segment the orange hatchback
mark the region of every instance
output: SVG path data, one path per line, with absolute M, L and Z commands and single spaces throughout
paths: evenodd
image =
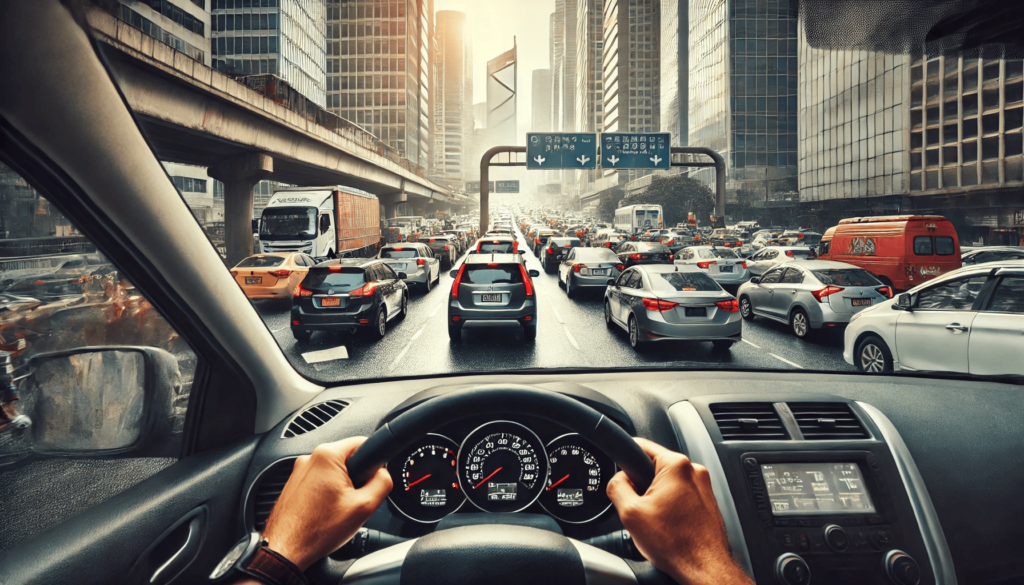
M 308 269 L 316 263 L 310 256 L 300 253 L 281 253 L 277 254 L 261 254 L 248 257 L 239 262 L 231 271 L 236 281 L 242 288 L 248 298 L 253 299 L 291 299 L 293 289 L 306 276 Z

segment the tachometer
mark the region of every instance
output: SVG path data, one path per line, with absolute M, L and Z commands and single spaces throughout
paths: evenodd
M 541 442 L 535 433 L 521 424 L 505 421 L 498 421 L 483 425 L 472 432 L 463 442 L 459 451 L 459 479 L 467 499 L 480 509 L 489 512 L 517 512 L 523 510 L 535 501 L 543 489 L 548 472 L 548 461 Z
M 428 434 L 404 453 L 387 464 L 387 468 L 392 477 L 394 486 L 389 496 L 390 501 L 404 515 L 414 520 L 425 523 L 437 522 L 460 507 L 465 501 L 457 476 L 457 445 L 449 438 L 436 434 Z
M 611 504 L 606 493 L 607 484 L 616 471 L 614 461 L 576 433 L 571 433 L 557 438 L 550 442 L 547 447 L 550 471 L 539 501 L 552 516 L 569 523 L 579 523 L 591 521 L 605 512 Z

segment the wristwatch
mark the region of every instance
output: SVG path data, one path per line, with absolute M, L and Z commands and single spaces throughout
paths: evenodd
M 211 582 L 221 583 L 231 579 L 249 577 L 267 585 L 308 585 L 308 582 L 300 569 L 288 559 L 270 548 L 270 543 L 258 532 L 253 531 L 235 544 L 218 564 L 209 577 Z

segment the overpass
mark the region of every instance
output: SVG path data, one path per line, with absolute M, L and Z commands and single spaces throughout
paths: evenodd
M 475 201 L 456 195 L 425 177 L 424 169 L 400 157 L 397 151 L 356 125 L 319 108 L 309 108 L 299 112 L 175 50 L 100 8 L 91 8 L 87 16 L 113 74 L 160 160 L 208 167 L 208 175 L 225 183 L 225 242 L 230 265 L 252 253 L 251 215 L 254 185 L 263 178 L 302 186 L 340 184 L 355 187 L 377 195 L 387 217 L 396 215 L 398 204 L 405 202 L 416 213 L 423 214 L 452 209 L 460 210 Z

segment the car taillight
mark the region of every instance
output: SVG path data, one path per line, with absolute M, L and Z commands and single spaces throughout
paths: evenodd
M 826 286 L 825 288 L 818 290 L 810 292 L 815 298 L 819 302 L 825 302 L 823 299 L 828 296 L 842 291 L 844 289 L 840 287 L 834 286 Z
M 369 282 L 362 287 L 358 289 L 351 291 L 348 293 L 350 297 L 369 297 L 373 295 L 377 286 L 376 282 Z
M 738 241 L 736 243 L 735 241 L 735 246 L 738 247 L 742 247 L 742 242 Z
M 804 234 L 798 234 L 797 237 L 798 239 L 802 239 L 804 238 Z
M 881 287 L 875 290 L 888 298 L 893 298 L 893 291 L 891 287 L 885 286 L 886 287 Z
M 341 267 L 339 266 L 332 266 L 328 267 L 329 272 L 334 273 L 340 273 L 341 271 Z
M 238 275 L 239 272 L 235 270 L 231 270 L 230 273 L 233 277 Z
M 723 311 L 728 312 L 734 312 L 738 311 L 738 299 L 732 299 L 725 301 L 720 301 L 715 303 L 718 308 Z
M 747 264 L 745 261 L 741 263 L 741 267 L 744 269 L 747 269 Z
M 398 251 L 402 251 L 405 249 L 402 247 L 394 247 L 393 250 Z
M 793 251 L 789 250 L 785 252 L 788 257 L 794 257 L 794 255 Z
M 611 242 L 608 242 L 604 245 L 609 248 L 612 246 Z
M 452 298 L 458 298 L 458 291 L 465 268 L 465 263 L 460 268 L 454 280 L 451 295 Z
M 678 306 L 678 303 L 664 300 L 644 298 L 642 302 L 646 309 L 650 311 L 655 311 L 662 312 L 673 309 Z
M 665 244 L 670 246 L 674 244 L 674 239 L 669 241 Z
M 538 245 L 542 244 L 541 243 L 541 241 L 539 238 L 535 240 L 535 244 Z
M 633 260 L 641 260 L 642 258 L 641 254 L 637 253 L 629 254 L 629 258 Z
M 429 243 L 435 243 L 436 239 L 433 239 L 433 238 L 429 240 Z
M 722 244 L 725 245 L 723 246 L 727 248 L 731 247 L 731 243 L 726 242 L 726 243 Z
M 514 240 L 516 241 L 513 241 L 513 254 L 518 253 L 518 240 Z
M 581 269 L 586 267 L 585 265 L 575 264 L 573 266 L 573 271 L 578 273 L 582 270 Z
M 416 264 L 419 266 L 421 266 L 425 265 L 425 259 L 421 258 L 420 258 L 416 260 Z
M 293 297 L 297 298 L 304 297 L 312 297 L 313 292 L 309 290 L 304 288 L 300 282 L 293 289 Z
M 519 264 L 523 281 L 526 291 L 526 297 L 533 297 L 534 293 L 533 288 L 532 281 L 527 270 L 523 264 Z
M 292 271 L 288 269 L 283 269 L 279 270 L 270 272 L 270 274 L 276 277 L 281 279 L 289 277 Z
M 615 268 L 621 272 L 625 270 L 625 266 L 622 264 L 617 264 L 616 263 Z
M 711 266 L 709 265 L 717 264 L 717 262 L 715 261 L 709 261 L 707 262 L 699 262 L 698 261 L 697 266 L 702 269 L 707 269 Z
M 446 251 L 450 250 L 448 245 L 444 245 L 446 246 L 443 246 L 443 250 Z

